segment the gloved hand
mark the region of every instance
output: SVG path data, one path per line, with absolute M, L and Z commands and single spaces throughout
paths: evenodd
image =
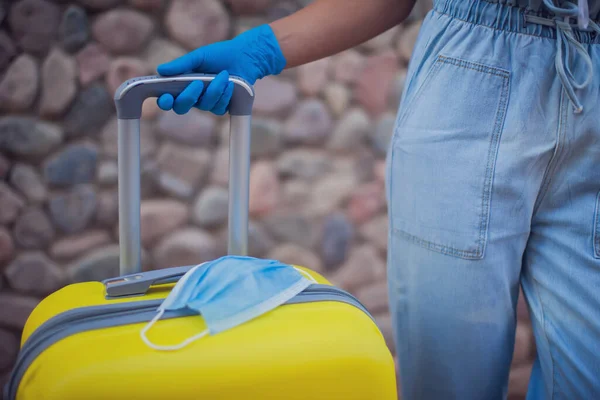
M 162 94 L 157 101 L 160 108 L 166 111 L 173 109 L 177 114 L 185 114 L 193 107 L 212 112 L 218 115 L 226 114 L 233 92 L 234 84 L 229 81 L 229 74 L 236 75 L 253 84 L 258 80 L 268 75 L 278 75 L 285 67 L 286 61 L 274 33 L 269 25 L 265 24 L 249 30 L 230 40 L 219 42 L 201 47 L 181 57 L 157 67 L 158 73 L 163 76 L 170 76 L 194 72 L 199 73 L 218 74 L 204 92 L 205 83 L 198 81 L 193 82 L 174 99 L 171 94 Z

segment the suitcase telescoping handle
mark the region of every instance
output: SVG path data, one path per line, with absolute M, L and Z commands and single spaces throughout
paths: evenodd
M 150 97 L 157 97 L 165 93 L 169 93 L 177 97 L 191 82 L 199 80 L 205 82 L 207 87 L 216 75 L 198 74 L 187 74 L 172 77 L 152 76 L 134 78 L 125 82 L 116 90 L 114 98 L 118 120 L 118 168 L 120 271 L 121 276 L 141 273 L 140 162 L 140 119 L 144 100 Z M 234 92 L 229 106 L 230 122 L 229 201 L 228 230 L 228 255 L 247 255 L 248 240 L 249 171 L 250 167 L 251 116 L 254 97 L 254 88 L 240 77 L 230 76 L 230 81 L 234 83 Z

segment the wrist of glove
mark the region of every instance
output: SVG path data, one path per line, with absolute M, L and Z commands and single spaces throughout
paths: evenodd
M 258 80 L 269 75 L 278 75 L 285 67 L 286 61 L 274 33 L 269 25 L 261 25 L 237 36 L 233 39 L 204 46 L 170 62 L 158 66 L 158 73 L 163 76 L 171 76 L 189 73 L 195 73 L 218 74 L 208 86 L 200 81 L 193 82 L 175 98 L 169 94 L 162 94 L 157 101 L 160 108 L 165 111 L 172 110 L 178 114 L 185 114 L 193 107 L 219 115 L 226 114 L 233 92 L 234 84 L 228 80 L 230 75 L 236 75 L 253 84 Z

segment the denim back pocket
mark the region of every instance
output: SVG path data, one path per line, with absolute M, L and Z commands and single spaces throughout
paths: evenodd
M 495 163 L 508 102 L 510 73 L 505 70 L 455 58 L 438 56 L 420 86 L 402 108 L 396 127 L 390 162 L 390 215 L 393 233 L 427 248 L 446 254 L 467 259 L 481 259 L 484 255 L 487 238 Z

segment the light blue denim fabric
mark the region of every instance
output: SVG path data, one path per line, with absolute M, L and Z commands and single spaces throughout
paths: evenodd
M 427 15 L 416 43 L 388 157 L 387 193 L 390 219 L 388 265 L 390 301 L 400 368 L 403 400 L 505 400 L 515 337 L 517 297 L 522 284 L 531 315 L 538 352 L 529 387 L 528 400 L 600 400 L 600 37 L 593 33 L 577 31 L 577 20 L 572 35 L 584 47 L 594 65 L 589 86 L 574 91 L 584 110 L 578 113 L 557 72 L 557 39 L 561 34 L 556 27 L 526 22 L 522 9 L 480 0 L 435 0 L 434 10 Z M 570 58 L 563 60 L 578 83 L 587 79 L 586 62 L 571 47 Z

